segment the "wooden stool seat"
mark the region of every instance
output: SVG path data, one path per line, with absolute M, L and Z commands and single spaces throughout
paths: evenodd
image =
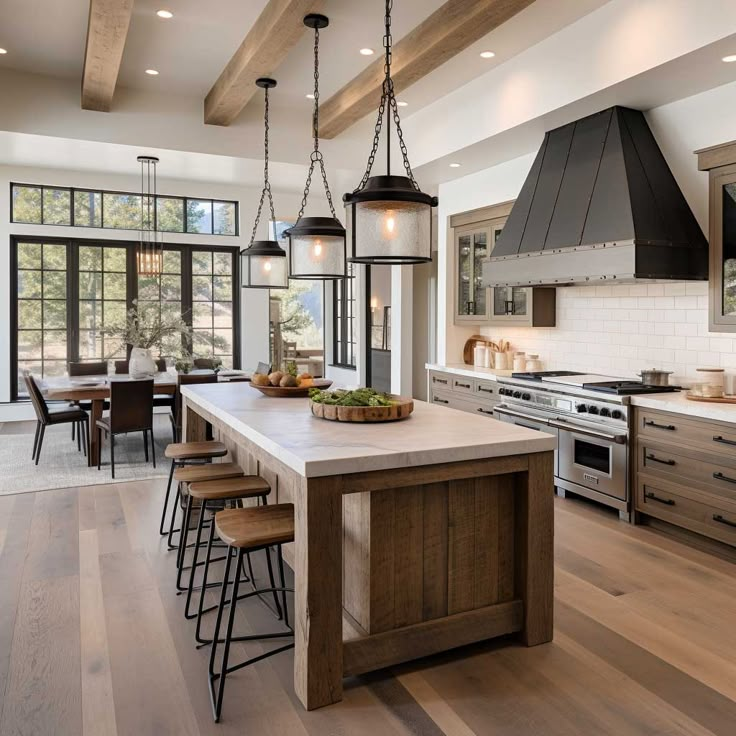
M 191 465 L 176 468 L 173 475 L 175 481 L 183 483 L 193 483 L 199 481 L 206 481 L 227 478 L 238 477 L 244 475 L 242 468 L 237 463 L 207 463 L 209 464 Z
M 168 444 L 165 450 L 165 457 L 171 459 L 180 461 L 187 460 L 221 457 L 227 454 L 227 449 L 223 443 L 216 441 L 200 441 L 196 442 L 190 442 L 172 443 Z
M 257 549 L 265 546 L 286 544 L 294 540 L 294 504 L 277 504 L 266 506 L 222 510 L 215 515 L 215 530 L 222 541 L 232 547 L 243 549 Z
M 271 489 L 269 483 L 260 476 L 252 475 L 245 475 L 241 477 L 223 478 L 214 480 L 191 483 L 189 487 L 189 493 L 193 498 L 203 500 L 223 500 L 241 498 L 247 498 L 253 496 L 265 496 L 269 494 Z

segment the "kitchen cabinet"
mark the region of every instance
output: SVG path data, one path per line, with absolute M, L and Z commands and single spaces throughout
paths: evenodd
M 494 326 L 555 326 L 555 303 L 556 289 L 548 287 L 504 287 L 490 288 L 482 285 L 482 270 L 484 262 L 488 260 L 503 229 L 513 202 L 502 204 L 453 216 L 450 223 L 454 234 L 454 248 L 455 276 L 454 281 L 455 323 Z
M 488 379 L 477 379 L 461 375 L 436 371 L 430 371 L 428 377 L 429 387 L 428 394 L 430 403 L 490 417 L 494 416 L 494 408 L 499 402 L 496 382 Z
M 736 141 L 698 151 L 698 169 L 709 171 L 709 242 L 710 246 L 709 261 L 709 327 L 710 331 L 736 332 Z
M 634 464 L 636 477 L 634 498 L 636 514 L 664 521 L 729 545 L 736 546 L 736 425 L 701 419 L 693 419 L 679 414 L 635 407 Z

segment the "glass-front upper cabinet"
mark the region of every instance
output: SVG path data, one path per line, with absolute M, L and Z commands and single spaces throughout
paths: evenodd
M 456 320 L 476 322 L 487 319 L 488 313 L 488 290 L 482 286 L 482 264 L 488 257 L 492 231 L 486 222 L 456 229 L 455 239 L 457 271 L 456 290 Z

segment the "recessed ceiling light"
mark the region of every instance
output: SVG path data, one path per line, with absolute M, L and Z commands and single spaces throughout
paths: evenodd
M 374 54 L 375 53 L 373 49 L 369 48 L 361 48 L 360 50 L 360 54 L 365 56 L 369 56 Z
M 492 51 L 482 51 L 481 53 L 480 51 L 480 56 L 485 59 L 489 59 L 495 57 L 495 53 Z
M 164 19 L 169 19 L 173 17 L 173 13 L 171 11 L 164 9 L 162 9 L 157 11 L 157 16 Z
M 7 50 L 3 48 L 0 48 L 0 55 L 2 55 L 7 54 Z
M 456 162 L 452 162 L 448 165 L 452 168 L 458 168 L 462 165 L 460 163 Z
M 728 55 L 723 57 L 721 61 L 729 63 L 733 62 L 736 62 L 736 54 L 731 54 L 733 55 Z
M 146 68 L 145 73 L 152 76 L 156 76 L 160 74 L 159 73 L 157 70 L 153 69 L 147 69 Z
M 312 93 L 308 93 L 307 95 L 306 93 L 306 98 L 309 99 L 314 99 L 315 97 L 316 96 Z
M 405 107 L 408 106 L 409 103 L 405 101 L 397 101 L 397 105 L 401 107 Z

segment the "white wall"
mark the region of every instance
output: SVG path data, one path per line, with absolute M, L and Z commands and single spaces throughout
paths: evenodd
M 696 368 L 710 365 L 736 369 L 736 335 L 732 333 L 708 333 L 707 285 L 704 281 L 655 285 L 566 287 L 557 289 L 557 326 L 553 328 L 482 328 L 481 333 L 494 337 L 506 337 L 520 350 L 539 353 L 548 368 L 572 368 L 627 375 L 652 366 L 674 371 L 676 379 L 691 376 Z M 675 176 L 704 231 L 707 235 L 708 203 L 707 173 L 698 171 L 694 150 L 734 139 L 733 121 L 736 116 L 736 82 L 654 109 L 646 114 L 652 129 Z M 454 290 L 452 242 L 447 240 L 447 223 L 450 215 L 516 197 L 533 160 L 532 154 L 440 186 L 440 237 L 440 292 L 444 291 L 444 299 L 439 299 L 438 361 L 447 363 L 462 362 L 462 345 L 477 327 L 460 328 L 452 326 Z
M 10 291 L 9 248 L 11 235 L 86 238 L 104 240 L 135 240 L 139 231 L 113 230 L 56 226 L 25 225 L 10 222 L 10 182 L 84 187 L 128 191 L 140 191 L 139 177 L 122 175 L 55 169 L 44 169 L 25 167 L 0 166 L 0 293 L 8 295 Z M 233 200 L 239 201 L 239 236 L 231 237 L 166 233 L 166 241 L 179 244 L 231 246 L 240 250 L 248 245 L 260 193 L 260 189 L 211 182 L 172 180 L 159 176 L 158 193 Z M 245 369 L 254 368 L 258 361 L 269 359 L 268 292 L 259 290 L 241 290 L 241 364 Z M 273 192 L 277 218 L 288 220 L 295 217 L 298 211 L 301 195 L 295 193 Z M 0 301 L 0 354 L 8 357 L 12 338 L 9 321 L 10 301 L 7 297 Z M 10 401 L 11 378 L 9 360 L 0 360 L 0 404 Z M 19 416 L 18 408 L 0 405 L 0 422 Z M 262 218 L 259 235 L 265 238 L 267 233 L 267 218 Z M 25 407 L 20 416 L 24 416 Z

